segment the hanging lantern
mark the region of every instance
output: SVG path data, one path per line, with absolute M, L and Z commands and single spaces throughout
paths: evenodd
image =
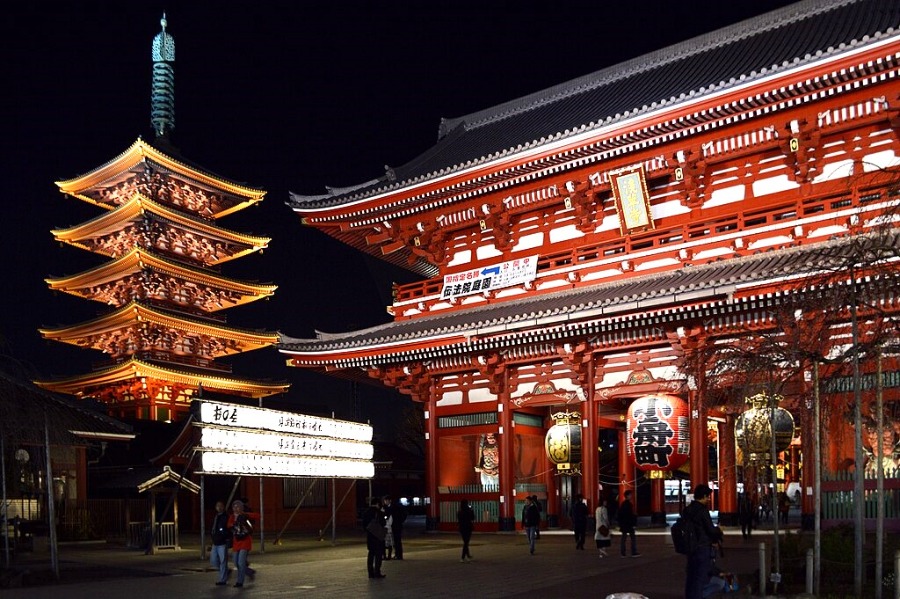
M 676 396 L 661 394 L 640 397 L 629 406 L 627 421 L 627 452 L 632 458 L 637 468 L 643 471 L 664 471 L 675 470 L 687 462 L 690 449 L 688 415 L 688 405 L 684 400 Z
M 545 437 L 545 445 L 546 453 L 550 461 L 556 464 L 558 472 L 573 474 L 580 473 L 582 454 L 581 418 L 579 412 L 560 412 L 550 416 L 555 420 L 555 424 L 549 429 Z
M 789 411 L 778 406 L 782 396 L 768 396 L 764 392 L 746 399 L 751 407 L 736 418 L 735 427 L 736 442 L 743 452 L 745 463 L 766 463 L 772 461 L 772 437 L 774 428 L 776 452 L 780 453 L 789 447 L 793 438 L 794 428 L 794 419 Z

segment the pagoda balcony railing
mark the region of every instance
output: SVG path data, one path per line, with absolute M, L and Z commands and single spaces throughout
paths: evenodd
M 557 273 L 572 288 L 595 282 L 590 275 L 618 267 L 626 260 L 632 262 L 631 270 L 638 270 L 642 260 L 653 262 L 674 258 L 682 265 L 694 264 L 693 256 L 702 251 L 725 247 L 736 253 L 735 239 L 740 238 L 740 247 L 750 248 L 757 239 L 772 237 L 778 229 L 784 231 L 785 245 L 798 245 L 806 242 L 797 220 L 823 219 L 824 215 L 863 208 L 876 202 L 889 199 L 886 192 L 875 189 L 860 190 L 853 195 L 845 191 L 817 196 L 789 196 L 785 201 L 762 208 L 752 208 L 729 214 L 724 214 L 702 221 L 690 220 L 673 227 L 655 229 L 643 234 L 623 237 L 616 235 L 605 241 L 573 247 L 539 256 L 536 289 L 543 280 L 552 280 Z M 395 285 L 393 309 L 396 317 L 402 320 L 405 309 L 416 308 L 425 315 L 433 304 L 446 301 L 441 298 L 443 276 L 405 285 Z M 471 269 L 487 266 L 485 262 L 472 262 L 465 267 Z M 485 303 L 502 302 L 507 298 L 487 298 Z M 559 291 L 564 287 L 552 285 L 546 291 Z M 515 257 L 509 254 L 503 261 Z M 572 272 L 578 276 L 566 278 Z
M 232 365 L 222 363 L 211 359 L 185 355 L 179 355 L 168 352 L 158 351 L 146 351 L 144 352 L 137 352 L 130 356 L 95 363 L 93 367 L 96 370 L 107 368 L 123 362 L 133 357 L 143 361 L 187 366 L 193 368 L 211 370 L 222 373 L 232 373 Z

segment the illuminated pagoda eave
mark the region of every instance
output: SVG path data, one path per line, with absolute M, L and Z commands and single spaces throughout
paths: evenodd
M 118 383 L 143 379 L 158 381 L 161 386 L 173 384 L 192 389 L 202 388 L 211 392 L 219 392 L 249 398 L 258 398 L 286 392 L 290 385 L 285 382 L 263 382 L 219 375 L 211 373 L 162 366 L 136 359 L 129 359 L 108 368 L 57 380 L 35 381 L 38 386 L 54 392 L 83 396 L 90 396 L 93 390 Z
M 223 326 L 171 313 L 136 302 L 131 302 L 121 308 L 92 320 L 69 326 L 56 328 L 43 328 L 38 330 L 44 338 L 81 346 L 84 338 L 108 332 L 155 325 L 176 330 L 183 334 L 201 336 L 207 336 L 233 342 L 233 347 L 223 343 L 221 356 L 255 350 L 273 345 L 277 340 L 277 332 L 261 332 Z
M 83 249 L 114 257 L 113 253 L 102 248 L 95 248 L 85 242 L 91 240 L 118 232 L 130 223 L 140 222 L 145 214 L 152 214 L 192 231 L 198 232 L 212 239 L 219 240 L 243 247 L 244 249 L 214 260 L 207 261 L 208 264 L 217 264 L 236 259 L 268 247 L 271 238 L 247 235 L 228 230 L 170 208 L 139 195 L 135 195 L 132 199 L 110 211 L 79 225 L 65 229 L 58 229 L 51 231 L 55 239 Z
M 166 276 L 188 281 L 235 294 L 238 296 L 231 305 L 241 305 L 274 295 L 277 285 L 257 284 L 234 280 L 215 273 L 192 267 L 161 257 L 143 249 L 134 249 L 126 255 L 75 275 L 44 279 L 51 289 L 98 301 L 104 301 L 81 290 L 88 290 L 99 285 L 120 280 L 130 275 L 137 275 L 144 271 L 151 270 Z M 223 309 L 227 306 L 218 306 L 209 311 Z M 119 305 L 130 301 L 130 297 L 123 301 Z
M 118 176 L 133 170 L 148 161 L 158 165 L 164 169 L 199 182 L 213 189 L 219 189 L 240 200 L 227 208 L 210 216 L 217 219 L 240 210 L 263 200 L 265 191 L 240 185 L 200 170 L 167 155 L 142 139 L 138 139 L 127 149 L 114 159 L 99 167 L 78 177 L 56 183 L 61 192 L 106 209 L 116 208 L 87 195 L 89 190 L 106 185 Z

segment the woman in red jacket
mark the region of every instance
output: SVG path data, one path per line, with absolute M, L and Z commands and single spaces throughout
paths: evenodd
M 252 582 L 255 576 L 255 571 L 248 564 L 248 555 L 252 548 L 252 537 L 253 527 L 252 520 L 255 520 L 255 515 L 245 511 L 244 503 L 240 500 L 235 500 L 232 505 L 232 513 L 228 520 L 228 526 L 232 533 L 232 549 L 238 574 L 235 587 L 242 588 L 247 575 Z

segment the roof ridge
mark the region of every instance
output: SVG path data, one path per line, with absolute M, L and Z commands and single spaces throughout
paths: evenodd
M 766 31 L 782 28 L 794 23 L 849 4 L 860 3 L 866 0 L 803 0 L 689 39 L 667 47 L 621 62 L 591 73 L 498 105 L 458 117 L 441 119 L 441 137 L 461 125 L 470 130 L 520 114 L 580 93 L 660 67 L 706 51 L 716 46 L 730 44 Z

